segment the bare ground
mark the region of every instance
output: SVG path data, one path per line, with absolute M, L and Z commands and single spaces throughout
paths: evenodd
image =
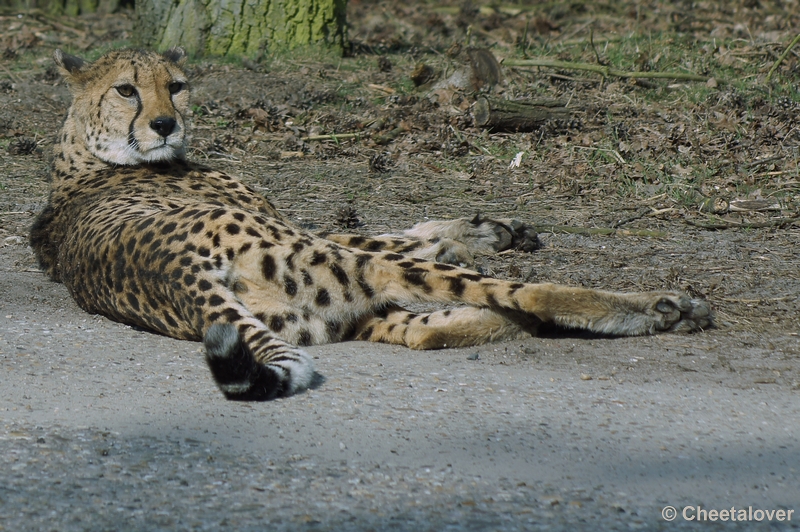
M 797 4 L 763 2 L 635 5 L 592 3 L 476 11 L 466 4 L 401 6 L 350 2 L 352 58 L 272 56 L 243 65 L 192 61 L 195 132 L 191 156 L 222 168 L 263 191 L 287 216 L 312 229 L 379 233 L 423 220 L 475 214 L 512 216 L 540 226 L 568 226 L 579 232 L 544 231 L 541 251 L 480 258 L 478 266 L 486 273 L 529 282 L 547 281 L 618 290 L 679 289 L 712 301 L 719 326 L 699 334 L 602 340 L 562 334 L 472 349 L 419 353 L 393 347 L 352 343 L 311 349 L 326 380 L 320 387 L 294 398 L 258 405 L 227 404 L 214 389 L 197 345 L 163 338 L 82 313 L 61 285 L 48 282 L 38 270 L 26 240 L 28 226 L 47 198 L 47 154 L 70 99 L 49 68 L 49 55 L 56 45 L 89 55 L 128 39 L 130 20 L 124 15 L 54 21 L 40 16 L 0 17 L 5 52 L 0 62 L 0 348 L 2 366 L 0 527 L 8 530 L 217 529 L 402 530 L 671 529 L 692 524 L 661 520 L 663 505 L 800 509 L 796 479 L 800 453 L 796 423 L 800 407 L 800 264 L 798 214 L 798 55 L 789 53 L 768 83 L 765 76 L 800 24 Z M 440 79 L 465 63 L 450 47 L 465 42 L 468 26 L 472 45 L 486 47 L 500 59 L 543 55 L 573 62 L 609 62 L 629 71 L 691 71 L 715 82 L 604 80 L 584 72 L 502 68 L 504 81 L 492 92 L 502 98 L 551 97 L 570 101 L 574 118 L 526 132 L 492 133 L 473 126 L 471 91 L 414 86 L 409 77 L 419 63 L 428 64 Z M 704 213 L 701 204 L 756 200 L 772 210 Z M 359 133 L 358 138 L 308 140 L 308 136 Z M 610 235 L 587 234 L 586 228 L 618 228 Z M 521 151 L 521 165 L 508 167 Z

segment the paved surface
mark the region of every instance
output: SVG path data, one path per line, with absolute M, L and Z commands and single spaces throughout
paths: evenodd
M 770 380 L 746 386 L 728 380 L 729 368 L 719 368 L 720 380 L 686 367 L 676 373 L 672 358 L 699 345 L 711 357 L 718 332 L 631 339 L 544 338 L 466 349 L 420 353 L 397 347 L 357 343 L 310 348 L 324 380 L 319 387 L 292 398 L 257 404 L 227 402 L 216 389 L 203 363 L 201 345 L 155 336 L 78 310 L 62 285 L 51 283 L 36 272 L 2 272 L 3 307 L 0 313 L 0 421 L 0 530 L 520 530 L 673 529 L 693 528 L 681 515 L 671 523 L 660 517 L 663 506 L 715 509 L 800 510 L 799 398 L 797 387 Z M 725 529 L 799 529 L 800 515 L 783 521 L 718 522 Z M 776 355 L 797 349 L 798 337 L 770 338 Z M 771 354 L 744 342 L 743 349 L 763 360 Z

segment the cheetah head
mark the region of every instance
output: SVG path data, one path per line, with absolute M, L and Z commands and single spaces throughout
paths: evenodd
M 73 102 L 65 126 L 71 126 L 76 141 L 84 144 L 91 154 L 109 163 L 127 165 L 183 159 L 185 153 L 186 131 L 185 118 L 188 112 L 189 92 L 187 78 L 181 69 L 186 53 L 178 47 L 163 54 L 137 50 L 121 50 L 112 52 L 91 63 L 56 49 L 54 55 L 55 63 L 69 86 L 73 96 Z

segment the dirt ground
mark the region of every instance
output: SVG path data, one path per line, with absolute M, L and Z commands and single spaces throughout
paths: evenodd
M 70 101 L 48 58 L 57 46 L 91 58 L 130 41 L 130 13 L 54 20 L 38 14 L 0 16 L 0 358 L 0 446 L 4 462 L 0 481 L 0 530 L 262 530 L 474 530 L 675 529 L 693 524 L 661 519 L 664 505 L 800 510 L 798 485 L 800 396 L 800 153 L 800 63 L 796 49 L 779 60 L 800 24 L 800 5 L 795 2 L 584 2 L 497 6 L 463 3 L 349 2 L 350 45 L 347 56 L 281 54 L 230 62 L 191 60 L 194 132 L 189 157 L 220 167 L 262 191 L 290 218 L 311 229 L 379 233 L 429 219 L 483 214 L 519 218 L 540 228 L 541 249 L 533 253 L 511 251 L 477 260 L 480 271 L 509 279 L 623 290 L 677 289 L 711 301 L 718 326 L 698 334 L 626 339 L 589 338 L 562 333 L 473 349 L 425 353 L 360 343 L 311 348 L 326 382 L 301 396 L 255 406 L 224 402 L 204 368 L 199 344 L 170 340 L 85 314 L 72 303 L 64 287 L 45 280 L 27 244 L 28 227 L 47 199 L 48 153 Z M 487 131 L 476 126 L 472 113 L 477 90 L 441 82 L 469 64 L 468 47 L 487 49 L 500 61 L 545 57 L 571 63 L 608 64 L 621 71 L 692 73 L 706 81 L 608 76 L 571 68 L 502 67 L 502 81 L 477 92 L 501 99 L 548 98 L 566 102 L 571 118 L 548 121 L 528 131 Z M 772 526 L 797 527 L 800 517 Z

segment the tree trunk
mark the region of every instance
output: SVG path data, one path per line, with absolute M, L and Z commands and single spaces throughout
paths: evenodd
M 139 45 L 160 50 L 182 45 L 190 54 L 258 58 L 263 52 L 320 44 L 342 50 L 345 38 L 345 0 L 136 0 L 136 19 L 134 33 Z

